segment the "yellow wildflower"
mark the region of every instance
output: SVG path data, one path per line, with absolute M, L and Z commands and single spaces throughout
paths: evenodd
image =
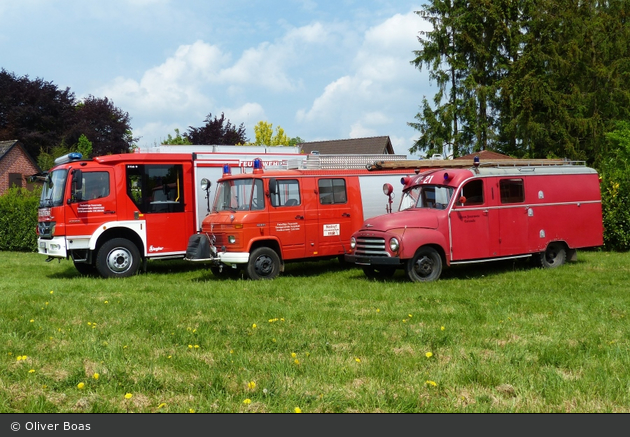
M 251 404 L 252 400 L 251 402 L 251 399 L 248 398 L 244 400 L 243 403 L 243 404 L 247 404 L 245 405 Z
M 428 385 L 435 387 L 437 386 L 437 383 L 431 380 L 427 380 L 425 383 Z
M 255 389 L 256 385 L 257 384 L 253 381 L 250 381 L 248 384 L 248 388 L 251 390 Z
M 295 407 L 294 410 L 295 413 L 300 413 L 302 412 L 300 408 L 299 407 Z
M 431 352 L 426 352 L 425 356 L 428 358 L 429 358 L 433 356 L 433 353 Z
M 126 398 L 124 399 L 131 399 L 133 395 L 131 394 L 133 393 L 126 393 L 124 397 Z
M 100 376 L 99 373 L 94 373 L 93 375 L 93 379 L 98 380 Z
M 81 383 L 78 383 L 77 388 L 79 389 L 83 389 L 85 388 L 85 384 L 83 382 L 79 382 Z

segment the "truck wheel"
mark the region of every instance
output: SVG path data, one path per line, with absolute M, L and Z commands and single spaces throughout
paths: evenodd
M 277 253 L 273 250 L 267 247 L 259 247 L 250 254 L 249 262 L 247 263 L 246 272 L 247 277 L 252 280 L 267 279 L 273 279 L 279 274 L 280 268 L 280 259 Z
M 96 268 L 102 277 L 106 278 L 121 277 L 128 277 L 137 273 L 140 265 L 140 254 L 138 249 L 135 244 L 128 240 L 123 238 L 115 238 L 104 243 L 97 253 L 96 262 Z
M 421 247 L 412 258 L 408 260 L 405 269 L 409 279 L 414 282 L 427 282 L 436 280 L 440 277 L 442 269 L 442 261 L 441 257 L 437 251 L 430 247 Z
M 374 267 L 372 266 L 364 266 L 362 269 L 367 278 L 372 279 L 385 279 L 390 278 L 396 273 L 396 268 L 389 266 Z
M 566 246 L 560 242 L 551 242 L 547 247 L 546 252 L 539 254 L 539 265 L 544 268 L 554 268 L 558 267 L 562 265 L 566 262 L 567 254 Z

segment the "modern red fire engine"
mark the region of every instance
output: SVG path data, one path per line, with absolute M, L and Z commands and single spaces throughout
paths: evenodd
M 375 159 L 357 161 L 362 155 L 355 155 L 352 162 L 342 155 L 327 155 L 325 161 L 323 156 L 309 155 L 307 159 L 293 169 L 269 170 L 256 161 L 252 174 L 231 174 L 230 166 L 226 166 L 224 175 L 217 183 L 217 191 L 211 211 L 203 220 L 200 233 L 191 236 L 186 260 L 207 263 L 215 275 L 234 275 L 244 270 L 245 276 L 251 279 L 272 279 L 284 270 L 285 262 L 337 258 L 343 261 L 344 254 L 350 251 L 350 237 L 366 219 L 391 211 L 392 192 L 388 197 L 380 195 L 383 185 L 400 184 L 401 178 L 412 176 L 415 170 L 408 168 L 371 171 L 365 167 Z
M 89 160 L 83 160 L 80 154 L 70 154 L 56 160 L 55 165 L 48 173 L 40 200 L 37 232 L 39 253 L 48 256 L 47 261 L 55 259 L 72 259 L 78 271 L 85 274 L 97 273 L 104 277 L 123 277 L 133 275 L 151 259 L 184 258 L 190 236 L 199 230 L 201 222 L 207 213 L 209 200 L 214 194 L 211 182 L 222 177 L 224 164 L 228 163 L 237 171 L 245 173 L 252 171 L 253 162 L 256 157 L 266 166 L 280 166 L 291 160 L 303 161 L 307 157 L 296 147 L 197 146 L 212 152 L 192 153 L 136 153 L 102 156 Z
M 398 212 L 369 219 L 354 233 L 349 241 L 351 252 L 345 255 L 346 261 L 361 266 L 368 277 L 388 277 L 403 268 L 411 281 L 431 281 L 440 278 L 443 267 L 458 264 L 526 257 L 535 257 L 542 267 L 551 268 L 564 264 L 566 260 L 576 260 L 576 249 L 601 246 L 603 242 L 603 227 L 600 185 L 597 172 L 583 163 L 562 161 L 534 162 L 529 165 L 525 162 L 479 163 L 477 158 L 469 169 L 445 168 L 424 171 L 403 180 L 404 186 Z

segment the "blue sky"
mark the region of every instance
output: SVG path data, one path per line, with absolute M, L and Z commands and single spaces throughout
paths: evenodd
M 129 113 L 134 135 L 144 147 L 157 145 L 176 129 L 185 132 L 189 126 L 200 127 L 208 114 L 224 114 L 235 125 L 245 124 L 250 141 L 255 139 L 253 127 L 261 120 L 283 128 L 287 135 L 313 141 L 389 135 L 396 153 L 412 156 L 408 151 L 420 133 L 407 125 L 418 112 L 424 95 L 430 100 L 436 92 L 425 71 L 412 67 L 413 51 L 419 49 L 418 32 L 430 28 L 414 11 L 420 11 L 422 1 L 354 0 L 322 1 L 308 0 L 257 1 L 171 0 L 0 0 L 0 67 L 19 76 L 39 77 L 64 89 L 68 86 L 78 99 L 88 96 L 107 97 L 119 108 Z

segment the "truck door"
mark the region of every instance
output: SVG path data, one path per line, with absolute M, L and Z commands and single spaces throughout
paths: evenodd
M 318 250 L 316 254 L 318 256 L 340 255 L 345 253 L 351 236 L 353 232 L 351 218 L 351 206 L 348 201 L 348 193 L 347 180 L 344 178 L 319 178 L 317 190 L 319 200 L 318 203 Z
M 525 205 L 525 197 L 524 182 L 523 178 L 508 178 L 499 180 L 500 204 L 498 211 L 499 251 L 499 256 L 507 256 L 527 253 L 529 248 L 527 247 L 529 214 L 532 210 Z
M 454 205 L 449 216 L 452 259 L 454 261 L 479 259 L 491 257 L 491 251 L 489 221 L 489 209 L 486 203 L 483 179 L 474 179 L 465 183 L 456 194 Z
M 139 219 L 146 221 L 146 246 L 145 251 L 147 256 L 166 256 L 172 254 L 182 253 L 186 251 L 189 236 L 193 234 L 193 214 L 191 208 L 186 209 L 186 202 L 193 202 L 193 199 L 185 199 L 183 167 L 181 164 L 128 164 L 126 170 L 126 185 L 127 195 L 135 206 L 133 214 Z
M 270 192 L 269 225 L 269 231 L 270 235 L 274 236 L 279 240 L 282 252 L 283 259 L 295 259 L 305 257 L 306 239 L 305 206 L 303 193 L 300 186 L 300 180 L 296 179 L 271 179 L 269 183 L 276 183 L 276 193 Z
M 80 171 L 81 182 L 80 187 L 75 189 L 76 185 L 72 184 L 71 201 L 67 210 L 67 234 L 68 238 L 80 236 L 91 236 L 97 228 L 104 223 L 117 220 L 116 205 L 116 198 L 114 194 L 115 180 L 113 171 L 109 168 L 97 171 Z

